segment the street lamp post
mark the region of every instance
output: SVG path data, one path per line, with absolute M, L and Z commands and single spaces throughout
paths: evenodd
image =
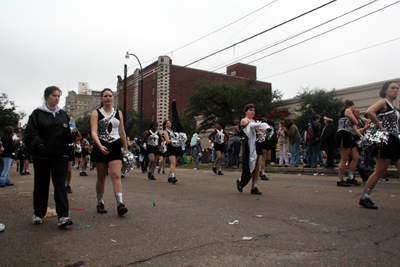
M 127 51 L 125 56 L 126 60 L 127 58 L 128 60 L 130 55 L 135 57 L 137 60 L 139 64 L 141 72 L 140 89 L 141 87 L 140 102 L 140 135 L 142 134 L 143 130 L 143 87 L 144 83 L 143 76 L 143 71 L 141 63 L 137 56 L 134 54 L 132 54 Z M 126 78 L 125 79 L 126 81 Z

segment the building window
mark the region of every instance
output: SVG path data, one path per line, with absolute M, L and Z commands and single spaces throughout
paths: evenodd
M 152 108 L 154 108 L 154 101 L 152 101 Z
M 152 91 L 153 96 L 155 92 L 154 87 L 153 86 Z
M 236 71 L 232 71 L 231 74 L 231 76 L 235 76 L 236 75 Z
M 154 115 L 152 115 L 152 123 L 154 120 Z

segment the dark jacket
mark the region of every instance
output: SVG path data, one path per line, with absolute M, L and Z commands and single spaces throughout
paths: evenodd
M 303 127 L 307 132 L 307 140 L 306 140 L 308 143 L 309 141 L 312 146 L 318 145 L 320 142 L 320 130 L 321 126 L 320 123 L 314 120 L 310 120 L 310 123 L 307 125 L 304 124 L 304 121 L 302 121 Z
M 11 136 L 7 135 L 6 135 L 1 138 L 2 145 L 4 149 L 3 154 L 2 152 L 2 157 L 5 158 L 5 157 L 10 158 L 14 158 L 15 152 L 14 142 L 13 141 Z
M 56 158 L 64 156 L 69 156 L 71 153 L 68 144 L 75 141 L 76 135 L 71 134 L 69 123 L 69 118 L 64 110 L 57 110 L 55 113 L 55 117 L 50 111 L 46 111 L 44 107 L 39 107 L 38 109 L 34 110 L 30 116 L 25 132 L 25 143 L 29 152 L 33 157 L 44 158 Z
M 321 140 L 321 145 L 320 150 L 328 151 L 332 151 L 336 149 L 337 146 L 336 141 L 336 128 L 333 123 L 334 122 L 329 122 L 325 127 L 322 133 Z

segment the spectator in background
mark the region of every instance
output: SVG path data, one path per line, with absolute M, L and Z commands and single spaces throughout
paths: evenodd
M 334 169 L 335 167 L 334 160 L 335 152 L 337 147 L 336 142 L 336 128 L 333 123 L 333 119 L 331 115 L 328 115 L 324 117 L 324 122 L 325 126 L 323 130 L 322 129 L 321 140 L 321 145 L 320 149 L 325 151 L 327 155 L 327 164 L 326 169 Z
M 300 148 L 301 137 L 298 129 L 292 120 L 288 118 L 287 117 L 284 121 L 282 129 L 283 129 L 285 134 L 289 139 L 290 147 L 292 155 L 291 160 L 290 162 L 292 167 L 298 167 L 299 162 Z
M 320 167 L 325 167 L 326 165 L 326 164 L 323 159 L 323 152 L 320 148 L 321 144 L 321 142 L 319 142 L 318 149 L 318 161 L 320 165 Z M 320 122 L 320 115 L 316 115 L 317 119 L 316 121 L 319 123 L 320 123 L 320 135 L 321 137 L 322 127 L 322 126 Z
M 304 120 L 302 120 L 302 124 L 304 129 L 306 129 L 307 133 L 307 135 L 306 142 L 307 140 L 306 149 L 306 163 L 303 168 L 317 168 L 318 160 L 319 149 L 320 139 L 320 124 L 316 121 L 317 119 L 316 115 L 312 114 L 309 119 L 309 124 L 305 126 Z
M 12 137 L 14 133 L 13 127 L 9 126 L 8 126 L 4 128 L 4 134 L 1 139 L 2 145 L 4 149 L 2 156 L 4 165 L 3 170 L 1 173 L 0 182 L 0 187 L 10 186 L 14 185 L 14 184 L 10 182 L 9 170 L 12 164 L 15 157 L 15 150 L 14 143 L 12 139 Z
M 233 135 L 232 133 L 228 133 L 229 137 L 229 139 L 227 143 L 227 149 L 228 147 L 227 152 L 228 150 L 227 154 L 228 164 L 229 167 L 233 167 L 233 164 L 234 160 L 232 151 L 233 147 L 233 141 L 232 139 Z
M 195 163 L 195 170 L 199 170 L 200 169 L 199 162 L 199 158 L 201 154 L 201 142 L 202 138 L 196 133 L 194 133 L 191 139 L 190 146 L 191 144 L 192 151 L 192 155 L 194 159 Z
M 280 155 L 279 162 L 279 167 L 283 167 L 283 161 L 285 161 L 285 167 L 289 167 L 288 152 L 288 139 L 284 132 L 283 127 L 283 121 L 280 121 L 279 124 L 279 128 L 277 132 L 279 148 Z

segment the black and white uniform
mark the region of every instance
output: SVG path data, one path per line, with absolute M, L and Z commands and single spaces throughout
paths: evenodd
M 221 153 L 226 153 L 225 136 L 223 128 L 222 130 L 215 129 L 216 133 L 214 137 L 214 150 L 217 151 L 221 151 Z
M 258 156 L 262 156 L 263 154 L 263 149 L 266 150 L 270 150 L 270 140 L 266 140 L 266 134 L 262 133 L 258 131 L 256 131 L 256 151 Z
M 80 144 L 76 144 L 74 152 L 75 157 L 80 158 L 82 154 L 82 146 Z
M 252 122 L 249 120 L 249 123 L 245 127 L 241 129 L 240 135 L 243 139 L 242 162 L 242 173 L 240 181 L 240 185 L 242 188 L 246 186 L 251 179 L 257 163 L 258 156 L 256 150 L 256 128 L 265 131 L 271 127 L 266 123 Z
M 170 143 L 168 144 L 167 145 L 167 153 L 165 153 L 169 156 L 167 157 L 172 156 L 180 157 L 182 153 L 182 149 L 180 144 L 178 147 L 176 147 L 171 145 L 171 143 Z M 166 128 L 166 132 L 167 132 L 170 139 L 171 140 L 172 140 L 172 136 L 175 134 L 174 132 L 167 129 Z
M 357 137 L 353 133 L 353 127 L 352 129 L 353 124 L 351 120 L 346 116 L 344 114 L 345 111 L 341 111 L 340 118 L 338 123 L 337 142 L 338 146 L 340 146 L 342 139 L 343 141 L 343 147 L 346 148 L 351 148 L 355 146 L 356 146 Z
M 373 158 L 377 156 L 380 150 L 380 157 L 388 159 L 400 159 L 400 116 L 399 111 L 397 111 L 389 101 L 385 99 L 386 100 L 387 112 L 377 112 L 377 117 L 379 121 L 382 125 L 389 133 L 388 145 L 376 146 L 373 149 L 372 154 Z
M 163 157 L 168 157 L 167 152 L 167 145 L 165 140 L 164 142 L 162 142 L 160 146 L 159 155 Z
M 69 161 L 74 161 L 74 143 L 70 143 L 72 144 L 68 144 L 70 150 Z
M 160 139 L 158 132 L 152 132 L 150 129 L 149 132 L 149 136 L 147 137 L 146 144 L 146 154 L 152 154 L 157 155 L 159 150 L 158 147 L 159 141 L 159 137 Z
M 121 151 L 122 144 L 120 139 L 119 130 L 120 121 L 119 114 L 118 110 L 113 110 L 109 116 L 102 107 L 101 109 L 97 109 L 98 115 L 98 128 L 97 135 L 100 141 L 101 145 L 105 146 L 108 150 L 109 154 L 104 155 L 96 144 L 94 145 L 91 157 L 92 162 L 109 162 L 115 160 L 122 160 L 122 149 Z
M 90 144 L 88 140 L 84 138 L 83 138 L 82 142 L 82 146 L 84 143 L 84 146 L 82 148 L 82 156 L 85 157 L 88 155 L 90 155 L 89 151 L 86 149 L 83 148 L 90 148 Z

